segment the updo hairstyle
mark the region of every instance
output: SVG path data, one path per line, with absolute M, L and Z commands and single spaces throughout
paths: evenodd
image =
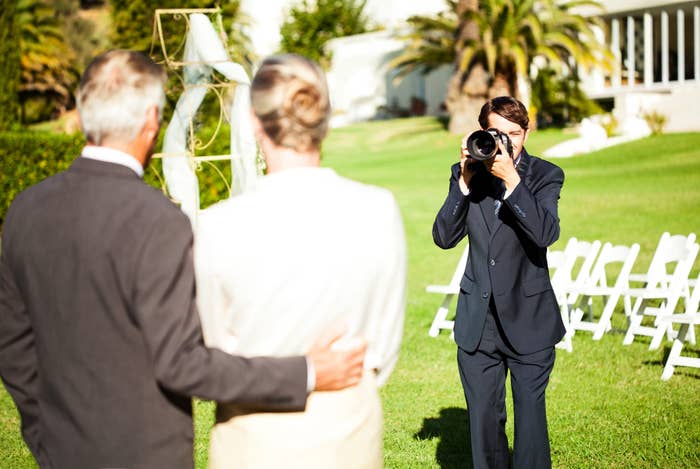
M 272 56 L 264 60 L 253 79 L 251 87 L 251 102 L 253 110 L 260 121 L 265 134 L 277 145 L 289 148 L 299 152 L 313 151 L 319 149 L 322 141 L 326 135 L 330 116 L 330 104 L 327 85 L 323 71 L 315 62 L 302 56 L 294 54 L 286 54 Z

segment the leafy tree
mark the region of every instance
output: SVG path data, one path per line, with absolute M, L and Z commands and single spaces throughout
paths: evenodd
M 456 58 L 455 42 L 455 32 L 458 26 L 454 10 L 456 2 L 448 1 L 451 9 L 438 13 L 435 17 L 419 16 L 413 16 L 406 19 L 411 33 L 400 36 L 407 44 L 405 51 L 400 55 L 390 62 L 390 66 L 397 69 L 396 78 L 400 79 L 412 72 L 417 71 L 426 74 L 444 65 L 454 63 Z
M 0 5 L 0 54 L 3 58 L 4 65 L 0 71 L 0 109 L 0 130 L 6 130 L 14 126 L 19 120 L 19 98 L 18 93 L 20 81 L 20 64 L 19 39 L 16 33 L 15 12 L 16 4 L 15 0 L 1 0 Z
M 136 50 L 148 53 L 151 47 L 151 40 L 153 36 L 154 16 L 156 8 L 175 8 L 174 2 L 165 0 L 161 1 L 145 0 L 111 0 L 112 28 L 112 42 L 116 48 Z
M 158 55 L 162 53 L 158 39 L 154 44 L 155 9 L 183 8 L 182 0 L 111 0 L 112 8 L 112 39 L 116 47 L 141 51 Z M 252 52 L 252 44 L 250 38 L 244 33 L 244 28 L 251 20 L 240 11 L 240 0 L 190 0 L 186 8 L 213 8 L 218 6 L 221 10 L 219 27 L 224 38 L 224 42 L 231 59 L 241 64 L 249 70 L 254 62 L 255 58 Z M 185 22 L 180 18 L 170 16 L 160 18 L 168 56 L 181 53 L 184 42 Z
M 328 41 L 335 38 L 364 33 L 368 31 L 367 19 L 363 12 L 367 0 L 319 0 L 313 1 L 303 0 L 291 8 L 285 21 L 280 30 L 281 38 L 281 48 L 283 52 L 301 54 L 318 62 L 325 68 L 329 68 L 331 57 L 329 52 L 325 50 L 325 46 Z
M 562 126 L 571 122 L 579 122 L 586 117 L 603 112 L 602 108 L 584 94 L 580 87 L 580 79 L 576 70 L 563 74 L 552 68 L 548 67 L 540 70 L 532 84 L 532 107 L 538 110 L 537 114 L 538 126 Z
M 414 16 L 410 21 L 414 29 L 408 37 L 407 52 L 394 61 L 401 73 L 422 67 L 427 70 L 421 63 L 433 64 L 436 57 L 452 58 L 456 69 L 448 88 L 447 105 L 451 114 L 450 131 L 457 133 L 465 132 L 482 102 L 491 97 L 508 94 L 519 98 L 518 76 L 529 80 L 530 65 L 535 57 L 541 57 L 545 64 L 561 72 L 567 69 L 571 59 L 581 68 L 612 64 L 612 53 L 595 37 L 595 28 L 604 26 L 599 18 L 581 16 L 572 10 L 585 5 L 602 8 L 598 2 L 586 0 L 483 0 L 479 2 L 472 0 L 447 1 L 449 10 L 438 19 Z M 451 23 L 455 34 L 451 43 L 446 33 Z M 439 43 L 429 42 L 419 36 L 434 37 L 442 38 Z M 441 54 L 436 52 L 436 43 L 444 50 Z
M 103 31 L 109 28 L 109 14 L 104 8 L 87 17 L 81 14 L 88 6 L 100 6 L 96 3 L 88 4 L 79 0 L 53 0 L 53 4 L 62 27 L 66 42 L 75 55 L 75 66 L 78 71 L 82 71 L 95 56 L 110 48 L 109 35 L 103 34 Z
M 21 54 L 21 81 L 19 91 L 23 122 L 32 122 L 47 119 L 57 112 L 65 110 L 72 103 L 72 92 L 77 82 L 78 75 L 74 65 L 75 56 L 66 42 L 54 5 L 47 0 L 18 0 L 16 4 L 16 23 Z

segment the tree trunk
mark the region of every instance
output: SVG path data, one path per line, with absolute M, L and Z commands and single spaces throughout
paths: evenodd
M 446 105 L 450 115 L 449 131 L 454 134 L 463 135 L 478 127 L 478 114 L 481 107 L 487 98 L 488 86 L 488 77 L 483 67 L 479 65 L 467 66 L 466 70 L 459 69 L 463 54 L 463 44 L 465 40 L 478 39 L 479 32 L 478 27 L 473 21 L 467 21 L 463 19 L 465 12 L 478 10 L 478 0 L 459 0 L 456 11 L 459 19 L 457 35 L 455 43 L 455 70 L 449 82 L 446 100 Z
M 511 81 L 507 75 L 503 73 L 496 73 L 492 83 L 488 91 L 488 95 L 489 99 L 501 96 L 512 96 L 519 99 L 516 83 L 511 83 Z
M 484 67 L 480 64 L 475 64 L 466 75 L 457 71 L 449 81 L 446 101 L 450 115 L 449 131 L 454 134 L 464 135 L 479 128 L 478 117 L 481 108 L 488 98 L 488 75 Z

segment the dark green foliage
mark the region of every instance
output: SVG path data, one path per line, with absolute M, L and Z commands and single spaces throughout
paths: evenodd
M 155 8 L 164 8 L 175 7 L 172 1 L 132 0 L 111 0 L 112 22 L 112 42 L 116 48 L 136 50 L 148 53 L 151 47 L 151 41 L 153 29 L 154 13 Z
M 110 48 L 109 35 L 105 33 L 108 27 L 109 15 L 107 9 L 95 10 L 88 16 L 81 14 L 81 8 L 84 8 L 79 0 L 54 0 L 57 15 L 59 16 L 66 41 L 75 55 L 75 67 L 81 73 L 94 57 Z
M 223 31 L 226 35 L 226 45 L 233 59 L 245 65 L 252 64 L 251 46 L 249 38 L 239 29 L 247 20 L 240 15 L 240 0 L 190 0 L 185 6 L 181 0 L 111 0 L 112 24 L 112 41 L 115 47 L 148 53 L 152 51 L 157 57 L 162 54 L 159 37 L 154 35 L 155 25 L 155 9 L 197 8 L 220 8 Z M 186 23 L 182 18 L 171 15 L 161 15 L 161 25 L 163 29 L 163 36 L 168 56 L 172 59 L 180 60 L 183 46 Z
M 0 230 L 5 215 L 12 201 L 18 193 L 52 175 L 67 169 L 75 158 L 79 155 L 86 141 L 81 134 L 70 135 L 45 132 L 0 132 L 0 198 Z M 202 209 L 229 196 L 226 183 L 231 181 L 230 163 L 226 162 L 203 163 L 201 170 L 197 172 L 201 190 L 200 196 Z M 146 170 L 144 176 L 145 182 L 165 192 L 161 161 L 155 158 Z M 211 150 L 222 154 L 228 151 L 219 145 Z M 205 129 L 204 134 L 210 134 L 213 130 Z M 161 140 L 155 148 L 162 148 Z M 227 127 L 222 132 L 229 132 Z M 224 180 L 219 174 L 223 174 Z
M 79 134 L 70 135 L 45 132 L 0 132 L 0 172 L 3 176 L 0 180 L 0 229 L 5 215 L 12 201 L 20 192 L 52 175 L 65 170 L 80 153 L 85 143 L 83 136 Z M 145 181 L 155 187 L 161 187 L 155 171 L 148 169 L 145 174 Z M 160 168 L 160 163 L 156 162 L 153 169 Z
M 47 0 L 19 0 L 16 4 L 16 24 L 21 54 L 21 82 L 19 91 L 22 110 L 22 122 L 27 123 L 36 122 L 54 117 L 72 105 L 73 93 L 79 75 L 75 65 L 75 54 L 66 42 L 56 4 Z M 62 8 L 68 6 L 63 2 L 58 5 Z
M 78 135 L 72 136 L 38 132 L 2 132 L 0 136 L 0 167 L 3 176 L 0 180 L 0 226 L 12 201 L 18 193 L 51 175 L 65 170 L 79 153 L 84 143 L 83 137 Z
M 363 12 L 367 0 L 319 0 L 315 1 L 304 0 L 292 7 L 280 30 L 282 52 L 301 54 L 318 62 L 325 68 L 329 68 L 331 56 L 325 49 L 325 45 L 330 39 L 363 33 L 368 30 L 367 19 Z
M 19 104 L 18 89 L 20 81 L 20 61 L 19 40 L 16 33 L 15 14 L 16 0 L 0 0 L 0 55 L 3 59 L 3 65 L 0 69 L 0 110 L 0 130 L 6 130 L 19 123 Z
M 532 106 L 537 111 L 538 126 L 544 127 L 551 126 L 560 126 L 580 122 L 583 118 L 603 112 L 599 105 L 587 97 L 580 87 L 580 79 L 576 73 L 563 74 L 551 68 L 546 68 L 539 71 L 537 76 L 532 85 Z

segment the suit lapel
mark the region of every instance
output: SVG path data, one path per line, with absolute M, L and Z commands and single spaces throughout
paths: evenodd
M 520 161 L 517 167 L 517 171 L 521 179 L 521 183 L 529 187 L 530 182 L 528 178 L 528 170 L 531 158 L 527 151 L 523 148 Z M 499 215 L 493 214 L 493 224 L 489 225 L 489 229 L 491 234 L 491 240 L 503 223 L 503 212 L 499 211 Z M 482 212 L 484 207 L 482 205 Z M 502 206 L 501 210 L 503 210 Z
M 497 196 L 496 191 L 493 185 L 493 177 L 489 174 L 485 176 L 482 188 L 484 192 L 484 196 L 479 204 L 481 212 L 488 230 L 491 236 L 495 230 L 498 220 L 495 210 L 495 201 Z

